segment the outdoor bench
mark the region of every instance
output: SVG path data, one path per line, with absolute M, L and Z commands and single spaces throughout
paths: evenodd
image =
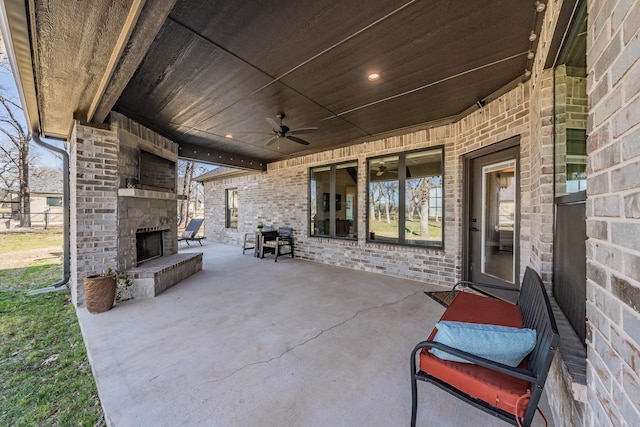
M 411 353 L 412 411 L 411 425 L 415 427 L 417 411 L 417 380 L 429 382 L 482 410 L 514 425 L 530 426 L 535 413 L 558 344 L 559 336 L 549 300 L 540 277 L 534 270 L 527 268 L 516 304 L 493 297 L 486 292 L 490 289 L 513 290 L 515 289 L 464 281 L 457 283 L 452 292 L 459 286 L 466 286 L 480 293 L 459 292 L 441 317 L 440 321 L 467 322 L 463 326 L 476 326 L 467 324 L 481 324 L 480 328 L 492 329 L 494 325 L 535 330 L 535 340 L 530 343 L 534 348 L 516 367 L 490 360 L 435 341 L 438 330 L 434 328 L 427 340 L 418 344 Z M 442 351 L 441 357 L 463 359 L 470 363 L 445 360 L 433 354 L 433 349 Z M 513 332 L 532 332 L 525 330 Z

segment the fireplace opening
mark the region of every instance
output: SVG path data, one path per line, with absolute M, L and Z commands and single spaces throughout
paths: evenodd
M 162 231 L 148 231 L 146 232 L 140 232 L 136 233 L 136 241 L 137 265 L 150 260 L 161 257 L 163 253 Z

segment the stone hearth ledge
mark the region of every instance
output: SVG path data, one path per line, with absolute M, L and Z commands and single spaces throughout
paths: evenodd
M 176 200 L 186 200 L 186 196 L 182 195 L 178 195 L 172 192 L 157 191 L 153 190 L 148 190 L 132 188 L 119 188 L 118 191 L 118 197 L 129 197 L 146 198 L 153 199 Z
M 152 298 L 202 269 L 202 252 L 197 253 L 183 253 L 165 256 L 146 262 L 140 266 L 127 270 L 133 280 L 133 295 L 134 299 L 141 298 Z

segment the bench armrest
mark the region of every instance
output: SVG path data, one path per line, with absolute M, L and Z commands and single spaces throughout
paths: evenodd
M 471 354 L 434 341 L 423 341 L 416 346 L 412 353 L 412 368 L 414 373 L 416 372 L 415 357 L 417 352 L 427 347 L 431 348 L 435 348 L 466 360 L 482 367 L 514 377 L 523 380 L 537 384 L 542 384 L 542 381 L 530 371 L 519 368 L 516 368 L 506 365 Z
M 484 291 L 481 288 L 500 290 L 514 292 L 519 293 L 520 289 L 505 286 L 490 284 L 483 283 L 470 281 L 458 281 L 454 286 L 452 290 L 452 298 L 455 294 L 456 289 L 458 286 L 463 287 L 467 287 L 472 289 L 486 296 L 493 298 L 499 298 L 494 295 L 492 295 Z

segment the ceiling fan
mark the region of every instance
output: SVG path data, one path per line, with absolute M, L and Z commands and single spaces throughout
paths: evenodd
M 390 173 L 396 174 L 399 172 L 392 170 L 387 170 L 389 169 L 385 166 L 384 162 L 379 162 L 378 165 L 378 171 L 376 172 L 376 176 L 379 176 L 377 177 L 384 175 L 387 171 Z
M 280 124 L 271 118 L 266 118 L 273 131 L 274 135 L 266 144 L 266 146 L 270 146 L 280 138 L 285 138 L 304 145 L 309 145 L 309 142 L 293 135 L 313 133 L 318 131 L 318 127 L 308 128 L 301 128 L 292 130 L 281 123 L 286 116 L 284 112 L 280 112 L 275 116 L 280 120 Z

